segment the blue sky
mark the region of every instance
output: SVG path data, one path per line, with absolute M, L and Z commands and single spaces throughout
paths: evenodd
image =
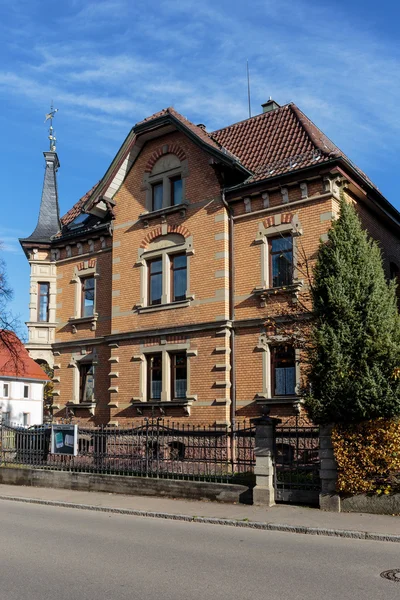
M 171 104 L 191 121 L 205 123 L 210 131 L 247 117 L 246 58 L 250 63 L 252 114 L 261 113 L 260 105 L 271 96 L 280 104 L 293 101 L 371 178 L 391 202 L 400 210 L 400 181 L 397 174 L 400 149 L 400 50 L 398 42 L 399 3 L 383 1 L 252 0 L 248 2 L 229 0 L 152 0 L 67 0 L 51 4 L 38 0 L 0 0 L 0 111 L 3 208 L 0 224 L 1 256 L 5 259 L 14 297 L 10 307 L 24 321 L 28 319 L 29 268 L 17 240 L 32 233 L 37 220 L 44 170 L 43 150 L 47 150 L 47 130 L 43 120 L 52 99 L 59 110 L 55 122 L 61 167 L 59 173 L 59 195 L 62 214 L 100 179 L 133 123 Z

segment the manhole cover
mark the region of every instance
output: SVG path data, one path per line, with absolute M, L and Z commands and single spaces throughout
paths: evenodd
M 387 579 L 391 581 L 399 582 L 400 584 L 400 569 L 395 569 L 391 570 L 385 571 L 380 574 L 381 577 Z

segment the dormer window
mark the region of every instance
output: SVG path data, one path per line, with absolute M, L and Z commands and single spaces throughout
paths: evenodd
M 85 213 L 80 213 L 72 222 L 68 224 L 68 228 L 71 229 L 76 229 L 84 226 L 86 222 L 90 217 L 91 216 Z
M 175 154 L 167 153 L 158 159 L 152 169 L 151 173 L 146 173 L 144 177 L 144 181 L 147 190 L 146 195 L 146 208 L 149 213 L 167 209 L 172 212 L 174 206 L 178 207 L 185 203 L 185 178 L 187 174 L 187 167 L 186 160 L 181 162 Z

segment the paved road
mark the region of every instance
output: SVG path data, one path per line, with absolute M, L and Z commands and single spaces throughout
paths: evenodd
M 2 500 L 0 504 L 0 600 L 192 600 L 196 599 L 231 600 L 264 599 L 269 600 L 332 599 L 371 600 L 400 598 L 400 583 L 383 580 L 379 575 L 384 570 L 400 568 L 400 544 L 321 537 L 179 522 L 16 503 Z

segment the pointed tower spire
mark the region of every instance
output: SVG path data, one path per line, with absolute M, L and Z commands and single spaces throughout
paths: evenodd
M 50 111 L 46 116 L 45 122 L 50 121 L 49 134 L 50 146 L 50 150 L 44 153 L 46 166 L 38 221 L 34 231 L 26 240 L 38 242 L 49 242 L 51 237 L 59 231 L 60 225 L 57 183 L 57 171 L 60 165 L 56 151 L 56 138 L 53 129 L 52 123 L 54 116 L 58 109 L 53 108 L 52 102 Z

